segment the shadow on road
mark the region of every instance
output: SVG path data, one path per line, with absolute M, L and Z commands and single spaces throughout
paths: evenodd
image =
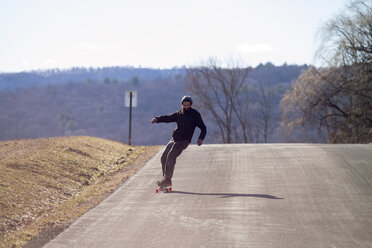
M 221 196 L 220 198 L 240 197 L 253 197 L 257 198 L 274 199 L 285 199 L 271 195 L 263 194 L 249 194 L 231 193 L 199 193 L 191 192 L 177 191 L 173 191 L 169 193 L 184 194 L 194 195 L 209 196 Z

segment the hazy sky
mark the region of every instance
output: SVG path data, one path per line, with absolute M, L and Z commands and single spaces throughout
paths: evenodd
M 225 61 L 229 59 L 240 60 L 243 65 L 253 66 L 270 61 L 276 65 L 314 63 L 313 58 L 319 40 L 316 35 L 321 24 L 342 10 L 348 1 L 341 0 L 196 0 L 46 0 L 0 0 L 0 72 L 11 72 L 35 69 L 80 67 L 127 66 L 161 68 L 196 65 L 211 56 L 216 56 Z

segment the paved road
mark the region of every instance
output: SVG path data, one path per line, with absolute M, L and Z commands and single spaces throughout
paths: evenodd
M 160 154 L 158 154 L 120 188 L 98 206 L 84 215 L 62 233 L 45 246 L 48 247 L 237 247 L 372 247 L 372 145 L 317 145 L 295 144 L 270 144 L 266 145 L 216 145 L 190 146 L 178 159 L 173 180 L 174 193 L 155 194 L 155 181 L 161 177 Z

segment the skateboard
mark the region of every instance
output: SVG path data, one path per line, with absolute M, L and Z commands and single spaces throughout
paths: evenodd
M 170 186 L 168 187 L 158 187 L 160 188 L 156 189 L 156 193 L 159 193 L 161 191 L 165 193 L 169 193 L 172 192 L 172 187 Z

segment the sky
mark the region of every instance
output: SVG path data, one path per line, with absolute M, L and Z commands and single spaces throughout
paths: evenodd
M 256 66 L 261 63 L 271 62 L 276 65 L 289 64 L 315 64 L 314 55 L 320 41 L 318 33 L 322 24 L 342 11 L 348 1 L 344 0 L 133 0 L 65 0 L 61 1 L 45 0 L 0 0 L 0 72 L 14 72 L 55 68 L 125 66 L 159 68 L 167 68 L 202 65 L 211 57 L 216 57 L 223 62 L 233 61 L 242 66 Z

